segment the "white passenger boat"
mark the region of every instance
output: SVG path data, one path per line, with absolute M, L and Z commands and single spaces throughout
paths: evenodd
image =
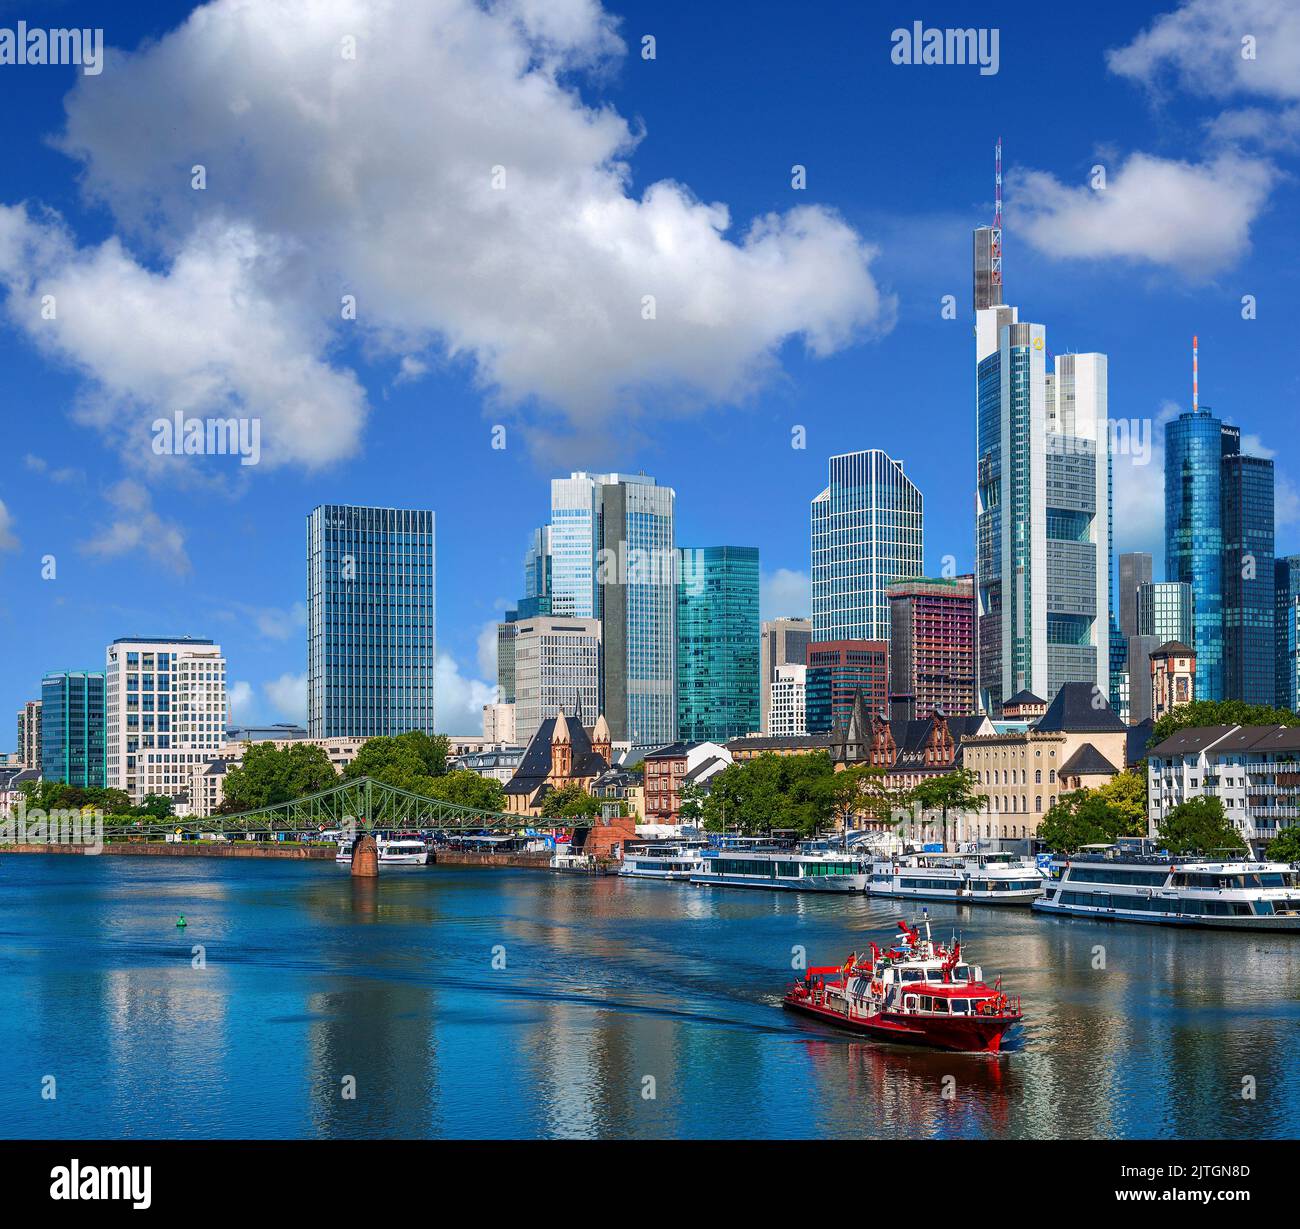
M 971 853 L 922 853 L 877 860 L 872 863 L 868 887 L 870 895 L 884 897 L 999 904 L 1029 904 L 1043 893 L 1046 881 L 1032 859 L 1006 852 L 975 852 Z
M 869 864 L 863 858 L 827 847 L 825 843 L 808 842 L 793 848 L 775 847 L 756 841 L 735 841 L 701 851 L 707 869 L 689 877 L 692 884 L 838 893 L 863 892 L 866 887 Z
M 644 879 L 683 881 L 689 880 L 695 875 L 705 873 L 709 870 L 702 846 L 679 842 L 654 844 L 625 853 L 619 872 L 620 876 Z
M 1218 860 L 1205 857 L 1174 856 L 1150 850 L 1148 841 L 1136 851 L 1115 846 L 1089 846 L 1075 854 L 1055 856 L 1051 862 L 1047 893 L 1033 904 L 1041 912 L 1139 922 L 1245 930 L 1300 931 L 1300 874 L 1288 864 L 1240 859 Z
M 417 838 L 393 838 L 381 836 L 376 839 L 378 860 L 381 865 L 427 865 L 429 857 L 428 848 L 424 841 Z M 336 862 L 350 864 L 352 859 L 352 850 L 354 842 L 353 838 L 344 838 L 339 841 L 336 856 Z

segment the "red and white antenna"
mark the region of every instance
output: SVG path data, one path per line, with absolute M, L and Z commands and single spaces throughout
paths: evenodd
M 999 135 L 995 148 L 995 208 L 993 224 L 991 231 L 990 264 L 991 285 L 1002 285 L 1002 143 Z
M 1198 412 L 1198 338 L 1194 334 L 1193 341 L 1193 413 Z

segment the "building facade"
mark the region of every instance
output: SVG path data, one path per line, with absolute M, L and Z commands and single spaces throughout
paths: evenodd
M 1275 630 L 1276 640 L 1275 663 L 1275 706 L 1293 711 L 1300 705 L 1300 676 L 1297 672 L 1297 629 L 1300 625 L 1300 555 L 1289 555 L 1275 561 Z
M 788 663 L 777 667 L 775 680 L 769 685 L 769 703 L 768 726 L 764 733 L 779 738 L 787 738 L 807 734 L 806 713 L 806 684 L 807 666 L 800 664 Z
M 760 689 L 759 567 L 758 547 L 683 548 L 680 552 L 677 585 L 677 647 L 678 733 L 686 741 L 720 741 L 757 731 L 761 718 Z
M 435 518 L 433 511 L 329 504 L 317 506 L 307 517 L 308 728 L 313 738 L 391 736 L 414 730 L 435 733 L 436 647 Z
M 700 784 L 732 763 L 731 753 L 725 747 L 711 741 L 692 742 L 680 741 L 650 753 L 643 758 L 644 817 L 647 822 L 675 825 L 679 822 L 682 788 L 688 783 Z
M 516 708 L 515 704 L 494 703 L 483 706 L 483 736 L 489 743 L 510 744 L 516 743 Z
M 923 499 L 920 491 L 905 474 L 902 463 L 875 449 L 830 457 L 828 486 L 811 501 L 812 639 L 816 642 L 855 640 L 887 641 L 889 634 L 888 586 L 923 574 Z
M 1151 554 L 1143 552 L 1120 553 L 1118 564 L 1119 585 L 1117 619 L 1120 635 L 1125 638 L 1138 634 L 1138 595 L 1142 586 L 1151 584 L 1153 580 L 1153 563 Z
M 1224 550 L 1224 684 L 1226 698 L 1253 704 L 1272 705 L 1276 695 L 1274 460 L 1240 453 L 1240 434 L 1237 428 L 1225 428 L 1225 442 L 1230 446 L 1222 461 L 1223 472 L 1221 485 Z
M 599 619 L 539 616 L 518 622 L 515 643 L 516 699 L 514 705 L 514 736 L 509 740 L 528 744 L 547 717 L 563 710 L 578 717 L 599 712 L 602 656 L 602 627 Z
M 1189 646 L 1178 641 L 1169 641 L 1150 653 L 1149 663 L 1150 715 L 1156 721 L 1175 708 L 1192 701 L 1194 694 L 1195 666 L 1195 652 Z
M 776 680 L 778 667 L 790 664 L 806 666 L 807 650 L 812 634 L 811 620 L 803 618 L 779 618 L 762 622 L 760 651 L 761 705 L 759 730 L 746 733 L 769 733 L 769 708 L 771 700 L 771 686 Z
M 41 723 L 41 775 L 45 782 L 60 782 L 77 787 L 104 788 L 109 782 L 106 768 L 107 752 L 105 674 L 97 671 L 64 671 L 48 673 L 42 678 Z
M 940 711 L 951 717 L 975 713 L 975 644 L 973 576 L 961 576 L 950 580 L 920 578 L 892 586 L 887 591 L 890 607 L 889 664 L 889 713 L 894 720 L 910 720 Z
M 39 770 L 42 766 L 41 717 L 41 700 L 26 701 L 17 714 L 17 745 L 18 767 Z
M 107 776 L 109 787 L 125 790 L 137 806 L 148 793 L 177 797 L 186 790 L 192 767 L 215 754 L 225 741 L 228 715 L 226 662 L 219 645 L 207 639 L 126 637 L 113 641 L 106 650 Z
M 1086 681 L 1108 693 L 1110 681 L 1111 534 L 1107 356 L 1097 353 L 1049 355 L 1044 325 L 1019 321 L 1017 308 L 1002 304 L 1001 294 L 981 307 L 977 233 L 976 300 L 976 597 L 979 709 L 996 715 L 1004 699 L 1024 688 L 1051 700 L 1065 683 Z
M 1191 585 L 1181 582 L 1147 582 L 1139 585 L 1136 598 L 1137 623 L 1136 633 L 1127 637 L 1127 671 L 1131 682 L 1128 720 L 1135 725 L 1152 716 L 1150 679 L 1151 675 L 1151 653 L 1162 645 L 1174 641 L 1191 646 L 1195 638 L 1194 609 Z
M 806 724 L 808 733 L 828 733 L 847 718 L 860 691 L 870 713 L 889 713 L 889 644 L 883 640 L 838 640 L 826 642 L 813 642 L 809 647 L 806 680 Z

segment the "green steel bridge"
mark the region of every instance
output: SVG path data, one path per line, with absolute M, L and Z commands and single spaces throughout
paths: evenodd
M 436 829 L 464 833 L 482 830 L 517 829 L 536 823 L 530 817 L 480 810 L 432 798 L 362 777 L 292 801 L 235 814 L 215 815 L 208 818 L 141 819 L 129 826 L 114 827 L 104 835 L 156 838 L 172 834 L 223 833 L 229 837 L 304 833 L 355 826 L 357 831 Z

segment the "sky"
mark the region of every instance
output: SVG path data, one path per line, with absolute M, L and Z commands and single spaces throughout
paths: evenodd
M 1200 402 L 1241 427 L 1246 449 L 1276 459 L 1278 554 L 1300 551 L 1297 342 L 1300 331 L 1300 7 L 1291 0 L 1196 0 L 1075 6 L 1020 3 L 598 3 L 594 0 L 316 0 L 17 4 L 0 0 L 0 26 L 103 28 L 102 67 L 0 63 L 4 176 L 0 181 L 0 364 L 6 461 L 0 469 L 0 713 L 36 696 L 46 670 L 101 668 L 113 637 L 195 635 L 224 646 L 236 722 L 305 719 L 305 516 L 321 501 L 436 510 L 440 729 L 474 734 L 495 682 L 494 624 L 520 594 L 528 534 L 547 519 L 550 479 L 577 469 L 643 471 L 676 489 L 678 545 L 758 545 L 764 617 L 808 613 L 809 501 L 824 487 L 830 454 L 879 447 L 901 461 L 924 495 L 926 570 L 973 568 L 975 455 L 970 230 L 992 219 L 994 142 L 1003 139 L 1005 298 L 1046 329 L 1049 349 L 1108 354 L 1110 412 L 1149 444 L 1114 458 L 1115 549 L 1162 553 L 1162 424 L 1191 404 L 1191 336 L 1200 336 Z M 257 423 L 258 457 L 158 454 L 154 423 L 177 415 Z M 997 22 L 997 65 L 895 63 L 919 13 L 927 29 Z

